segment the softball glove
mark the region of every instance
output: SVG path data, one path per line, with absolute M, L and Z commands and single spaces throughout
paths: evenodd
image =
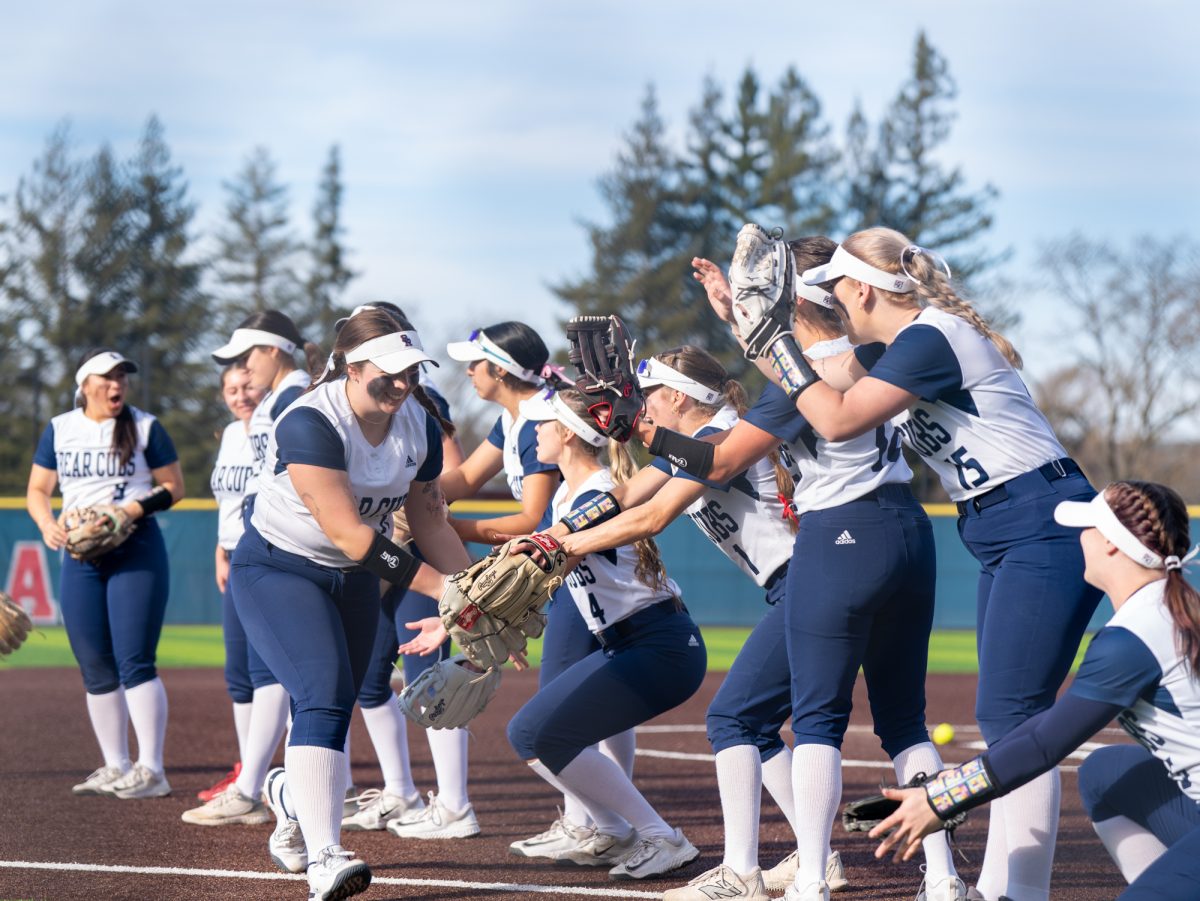
M 21 607 L 6 593 L 0 591 L 0 656 L 5 656 L 17 650 L 23 643 L 32 629 L 32 622 L 25 610 Z
M 426 728 L 447 729 L 463 727 L 484 710 L 496 692 L 501 678 L 501 670 L 495 669 L 482 673 L 470 668 L 466 656 L 456 655 L 427 669 L 399 695 L 399 707 L 409 719 Z
M 729 280 L 733 298 L 732 311 L 738 333 L 746 345 L 745 356 L 751 360 L 758 358 L 782 335 L 791 331 L 795 302 L 795 264 L 791 250 L 781 236 L 769 234 L 755 223 L 746 223 L 740 231 L 729 271 Z
M 134 523 L 124 509 L 112 504 L 101 504 L 87 507 L 74 508 L 64 513 L 60 522 L 68 534 L 65 549 L 74 559 L 83 561 L 95 559 L 112 550 L 124 542 L 132 532 Z
M 588 399 L 590 413 L 601 433 L 620 442 L 629 440 L 645 407 L 644 394 L 633 368 L 632 358 L 633 344 L 619 316 L 577 316 L 567 323 L 566 330 L 569 345 L 569 358 L 578 372 L 574 387 Z

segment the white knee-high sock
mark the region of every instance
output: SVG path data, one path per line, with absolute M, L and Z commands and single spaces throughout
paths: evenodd
M 315 861 L 320 851 L 332 845 L 339 844 L 344 798 L 346 790 L 344 752 L 317 746 L 288 746 L 285 753 L 285 765 L 288 789 L 306 845 L 310 861 Z
M 469 732 L 464 728 L 452 729 L 425 729 L 434 764 L 438 786 L 438 796 L 444 806 L 453 811 L 463 811 L 469 804 L 467 787 L 468 769 L 468 750 Z
M 559 772 L 558 778 L 567 789 L 578 796 L 595 816 L 598 808 L 608 808 L 634 827 L 641 838 L 672 837 L 675 832 L 654 809 L 615 762 L 592 748 L 587 748 Z
M 792 749 L 785 745 L 782 750 L 761 764 L 761 776 L 763 786 L 781 811 L 794 833 L 797 828 L 797 822 L 792 780 Z
M 627 776 L 632 780 L 636 753 L 636 738 L 634 729 L 630 729 L 603 740 L 599 743 L 599 750 L 620 766 Z
M 1133 821 L 1123 816 L 1116 816 L 1109 819 L 1093 823 L 1093 827 L 1127 882 L 1131 883 L 1168 849 L 1157 837 Z
M 841 754 L 839 749 L 824 745 L 812 744 L 799 744 L 794 748 L 792 761 L 793 789 L 796 808 L 806 812 L 797 829 L 798 865 L 795 886 L 802 890 L 811 884 L 824 879 L 826 863 L 830 850 L 831 829 L 840 804 L 842 789 Z
M 943 768 L 940 756 L 931 742 L 921 742 L 898 753 L 893 761 L 899 785 L 903 785 L 920 772 L 932 777 Z M 922 842 L 926 863 L 926 881 L 929 886 L 933 886 L 956 874 L 951 851 L 945 831 L 938 831 L 927 837 Z
M 594 826 L 595 823 L 588 810 L 582 801 L 569 792 L 563 791 L 563 803 L 562 814 L 572 825 L 587 827 Z M 557 785 L 557 780 L 552 784 Z
M 999 898 L 1007 888 L 1008 868 L 1008 855 L 1005 822 L 1005 810 L 1007 797 L 1000 797 L 987 804 L 988 816 L 988 830 L 983 861 L 980 874 L 976 882 L 976 888 L 986 898 Z
M 243 760 L 246 754 L 253 704 L 249 702 L 244 703 L 234 702 L 232 706 L 235 729 L 238 747 L 238 761 Z
M 276 683 L 255 689 L 246 744 L 242 758 L 242 768 L 236 783 L 240 792 L 246 797 L 254 799 L 259 797 L 276 750 L 283 735 L 289 713 L 290 703 L 289 697 L 282 685 Z
M 138 744 L 138 762 L 156 773 L 163 773 L 163 750 L 168 717 L 168 701 L 164 686 L 160 678 L 155 678 L 125 691 L 125 697 L 130 719 Z
M 351 734 L 348 726 L 343 747 L 344 783 L 343 795 L 354 787 L 354 783 L 351 765 L 351 758 L 350 754 L 351 746 Z
M 577 821 L 570 816 L 567 817 L 573 824 L 594 826 L 597 830 L 609 835 L 624 836 L 630 833 L 633 827 L 622 817 L 606 806 L 602 805 L 591 805 L 575 795 L 563 782 L 538 760 L 529 761 L 529 767 L 553 787 L 562 792 L 565 800 L 575 809 L 582 812 L 582 821 Z
M 725 835 L 724 856 L 723 863 L 742 875 L 748 874 L 758 866 L 758 844 L 761 797 L 761 756 L 758 748 L 752 745 L 740 745 L 720 750 L 715 756 L 715 762 Z
M 1061 794 L 1061 780 L 1057 767 L 1007 795 L 1004 815 L 1008 860 L 1007 889 L 1002 893 L 1018 901 L 1048 901 L 1052 865 L 1058 828 Z
M 127 771 L 131 765 L 128 738 L 129 714 L 123 687 L 119 686 L 113 691 L 102 694 L 85 694 L 90 721 L 101 751 L 105 766 Z
M 384 791 L 405 798 L 412 798 L 417 792 L 412 775 L 406 721 L 393 697 L 391 701 L 377 707 L 360 709 L 380 766 L 384 780 Z

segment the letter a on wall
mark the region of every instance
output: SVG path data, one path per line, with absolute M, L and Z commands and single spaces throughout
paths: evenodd
M 59 622 L 59 611 L 52 594 L 50 574 L 44 546 L 41 541 L 17 541 L 13 545 L 6 585 L 6 590 L 16 603 L 23 607 L 36 624 L 53 624 Z

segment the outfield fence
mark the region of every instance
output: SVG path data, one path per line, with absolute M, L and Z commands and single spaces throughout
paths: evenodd
M 657 538 L 670 575 L 679 583 L 689 610 L 701 625 L 754 625 L 762 615 L 762 594 L 689 522 L 682 518 L 672 524 Z M 214 578 L 214 548 L 217 520 L 215 502 L 202 500 L 186 500 L 170 511 L 158 515 L 170 559 L 171 587 L 166 622 L 177 624 L 219 624 L 222 606 Z M 57 602 L 61 555 L 45 549 L 37 529 L 25 511 L 23 499 L 0 499 L 0 572 L 5 573 L 5 590 L 27 609 L 38 623 L 60 622 Z M 975 589 L 978 567 L 958 539 L 953 505 L 928 505 L 937 544 L 938 569 L 935 629 L 973 629 L 975 625 Z M 493 516 L 516 510 L 514 503 L 506 501 L 457 502 L 453 508 L 455 515 L 472 517 Z M 1111 616 L 1111 607 L 1105 599 L 1092 622 L 1093 629 Z M 1196 536 L 1200 508 L 1190 508 Z M 471 549 L 482 554 L 482 546 Z

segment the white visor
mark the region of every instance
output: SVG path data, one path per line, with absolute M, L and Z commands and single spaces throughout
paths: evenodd
M 549 389 L 520 402 L 520 413 L 527 419 L 534 421 L 559 421 L 583 440 L 595 447 L 605 446 L 608 439 L 585 421 L 566 405 L 554 390 Z
M 706 386 L 676 370 L 665 363 L 655 358 L 648 358 L 639 362 L 637 369 L 637 378 L 642 388 L 649 388 L 659 386 L 666 386 L 679 391 L 706 405 L 712 405 L 723 399 L 723 394 L 715 389 Z
M 462 362 L 471 362 L 485 360 L 493 363 L 519 379 L 535 384 L 541 384 L 540 374 L 525 368 L 518 363 L 505 351 L 486 336 L 482 329 L 475 329 L 468 340 L 464 342 L 452 342 L 447 345 L 447 353 L 452 359 Z
M 905 276 L 887 272 L 877 268 L 854 256 L 839 245 L 835 251 L 829 263 L 804 271 L 800 280 L 805 284 L 811 286 L 820 285 L 846 276 L 880 289 L 896 293 L 908 293 L 914 290 L 916 283 Z
M 98 354 L 87 360 L 75 373 L 75 384 L 80 388 L 89 375 L 105 375 L 118 368 L 127 373 L 135 373 L 139 370 L 135 363 L 128 360 L 118 353 L 109 351 Z
M 438 365 L 424 350 L 417 333 L 413 331 L 389 333 L 366 341 L 346 353 L 346 363 L 371 362 L 388 375 L 397 375 L 420 363 L 428 362 Z
M 341 330 L 352 318 L 365 311 L 381 309 L 371 304 L 364 304 L 355 307 L 348 316 L 337 319 L 334 324 L 335 332 Z
M 798 298 L 818 305 L 826 308 L 833 309 L 833 296 L 830 292 L 819 286 L 815 285 L 809 285 L 802 282 L 797 282 L 796 289 Z
M 1091 502 L 1062 501 L 1055 507 L 1054 516 L 1057 523 L 1069 527 L 1098 529 L 1103 536 L 1133 561 L 1146 568 L 1155 569 L 1164 569 L 1164 559 L 1141 543 L 1119 520 L 1105 499 L 1105 491 L 1100 491 Z
M 258 329 L 238 328 L 233 333 L 229 341 L 210 355 L 219 363 L 229 363 L 235 361 L 256 346 L 271 346 L 279 348 L 287 354 L 294 353 L 297 345 L 288 339 L 272 332 Z

